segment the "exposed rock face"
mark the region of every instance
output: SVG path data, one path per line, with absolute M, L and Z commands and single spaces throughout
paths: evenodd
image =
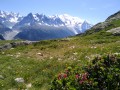
M 30 44 L 37 43 L 37 41 L 22 41 L 20 42 L 16 42 L 8 43 L 2 46 L 0 46 L 0 51 L 6 50 L 12 48 L 19 46 L 30 45 Z
M 104 22 L 101 22 L 93 26 L 92 28 L 91 28 L 84 33 L 87 33 L 90 34 L 101 31 L 101 30 L 108 29 L 109 27 L 115 28 L 119 26 L 116 26 L 118 24 L 118 22 L 120 22 L 120 11 L 118 11 L 118 12 L 110 16 Z M 117 24 L 116 24 L 117 21 Z M 115 23 L 114 23 L 115 22 Z M 111 28 L 110 28 L 111 29 Z
M 12 48 L 12 46 L 9 42 L 8 44 L 6 44 L 2 46 L 0 46 L 0 50 L 6 50 Z
M 116 27 L 118 28 L 111 29 L 106 32 L 110 32 L 114 35 L 119 35 L 120 37 L 120 27 Z

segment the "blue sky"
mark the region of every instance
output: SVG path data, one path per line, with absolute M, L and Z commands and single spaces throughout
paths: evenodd
M 47 15 L 64 14 L 69 14 L 73 16 L 79 17 L 79 18 L 88 20 L 89 21 L 93 24 L 104 21 L 108 16 L 120 10 L 120 0 L 0 0 L 0 10 L 7 11 L 17 12 L 21 14 L 22 15 L 26 15 L 31 12 L 35 14 L 35 13 L 39 13 L 39 14 L 43 13 Z

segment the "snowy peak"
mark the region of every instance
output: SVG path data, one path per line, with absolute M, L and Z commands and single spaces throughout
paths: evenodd
M 5 12 L 0 10 L 0 17 L 5 17 Z
M 19 13 L 14 13 L 12 12 L 8 13 L 10 12 L 0 11 L 0 17 L 9 19 L 13 19 L 15 20 L 11 22 L 17 22 L 18 18 L 22 16 L 19 15 Z
M 14 13 L 12 12 L 8 13 L 10 12 L 0 11 L 0 22 L 10 28 L 12 28 L 12 26 L 13 26 L 20 21 L 22 17 L 18 14 L 20 13 Z
M 15 13 L 11 12 L 0 11 L 0 23 L 4 24 L 7 27 L 11 28 L 18 29 L 25 26 L 44 26 L 48 25 L 46 26 L 60 27 L 62 26 L 67 27 L 73 30 L 75 30 L 77 27 L 77 31 L 79 29 L 80 32 L 84 32 L 81 30 L 83 29 L 85 30 L 90 28 L 91 26 L 91 24 L 86 21 L 83 20 L 77 17 L 71 16 L 67 14 L 59 15 L 48 16 L 43 14 L 37 14 L 39 13 L 35 14 L 29 13 L 27 16 L 23 17 L 20 16 L 19 13 Z
M 23 23 L 30 23 L 35 22 L 35 20 L 32 13 L 29 13 L 28 15 L 24 17 L 22 21 L 19 22 Z
M 17 39 L 17 38 L 27 40 L 42 40 L 49 39 L 62 38 L 70 36 L 73 36 L 77 34 L 85 32 L 87 29 L 91 28 L 92 25 L 86 21 L 81 19 L 77 17 L 71 16 L 67 14 L 60 15 L 56 15 L 48 16 L 44 14 L 40 14 L 36 13 L 37 14 L 30 13 L 27 15 L 23 17 L 20 16 L 19 13 L 15 13 L 11 12 L 0 11 L 0 23 L 2 24 L 6 27 L 11 28 L 6 31 L 2 28 L 1 28 L 3 32 L 3 36 L 6 40 Z
M 57 16 L 64 22 L 65 22 L 66 25 L 74 25 L 80 23 L 84 22 L 83 21 L 83 20 L 77 17 L 74 17 L 67 14 L 65 14 Z
M 86 21 L 86 20 L 82 23 L 81 28 L 82 28 L 82 32 L 84 32 L 88 29 L 90 29 L 93 25 Z
M 18 23 L 13 27 L 19 29 L 20 27 L 27 26 L 47 26 L 60 27 L 62 26 L 67 27 L 72 30 L 76 30 L 76 27 L 78 32 L 79 30 L 79 34 L 81 32 L 83 32 L 82 30 L 83 28 L 85 32 L 86 29 L 89 29 L 91 26 L 92 25 L 88 23 L 88 22 L 81 19 L 80 18 L 71 16 L 67 14 L 59 15 L 48 16 L 43 14 L 37 14 L 39 13 L 35 14 L 30 13 L 25 17 Z

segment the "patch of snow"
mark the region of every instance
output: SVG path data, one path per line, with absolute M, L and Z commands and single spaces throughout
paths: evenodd
M 39 23 L 37 24 L 41 25 L 43 24 Z
M 33 15 L 34 19 L 37 21 L 39 21 L 39 18 L 35 15 Z
M 3 24 L 5 21 L 2 21 Z
M 30 23 L 26 23 L 26 25 L 30 26 Z
M 0 15 L 0 17 L 4 18 L 6 16 L 4 15 Z
M 65 14 L 57 16 L 64 22 L 65 22 L 65 25 L 74 25 L 78 23 L 83 23 L 83 20 L 77 17 L 74 17 L 67 14 Z
M 11 17 L 9 21 L 15 23 L 19 22 L 18 21 L 18 18 L 16 17 L 12 18 Z

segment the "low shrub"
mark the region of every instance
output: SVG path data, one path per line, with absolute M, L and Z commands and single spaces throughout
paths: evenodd
M 61 73 L 55 77 L 53 81 L 52 82 L 51 90 L 120 90 L 120 58 L 119 56 L 111 55 L 107 55 L 109 56 L 97 57 L 91 62 L 93 63 L 89 65 L 81 69 L 81 68 L 77 66 L 73 68 L 72 67 L 68 67 L 65 71 L 66 72 Z

